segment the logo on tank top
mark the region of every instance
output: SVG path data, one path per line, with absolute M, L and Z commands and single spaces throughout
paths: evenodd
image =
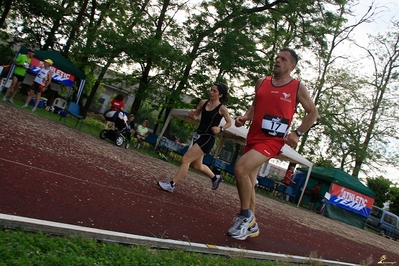
M 281 98 L 279 99 L 287 102 L 291 102 L 290 96 L 292 95 L 290 93 L 282 92 L 283 97 L 279 97 Z

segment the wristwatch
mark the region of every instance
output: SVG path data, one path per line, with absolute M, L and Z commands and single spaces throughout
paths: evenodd
M 224 130 L 224 129 L 221 125 L 220 127 L 220 132 L 223 132 Z
M 298 137 L 300 137 L 304 134 L 299 130 L 297 128 L 294 132 L 296 133 Z

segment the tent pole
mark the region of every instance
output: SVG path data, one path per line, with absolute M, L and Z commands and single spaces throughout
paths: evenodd
M 297 206 L 298 208 L 300 204 L 302 199 L 308 183 L 308 179 L 309 180 L 313 165 L 311 166 L 310 166 L 308 171 L 305 183 L 301 192 L 301 195 L 298 202 Z
M 83 90 L 83 88 L 85 84 L 85 80 L 81 80 L 78 91 L 78 94 L 76 99 L 76 103 L 78 104 Z
M 160 138 L 162 138 L 163 135 L 166 129 L 170 122 L 171 118 L 171 113 L 169 113 L 169 114 L 161 131 L 157 140 L 154 150 L 156 150 L 158 146 Z
M 12 78 L 13 72 L 15 68 L 15 64 L 14 63 L 17 58 L 21 53 L 19 53 L 19 50 L 14 57 L 12 62 L 11 65 L 9 72 L 8 71 L 6 79 L 4 83 L 1 87 L 0 92 L 1 92 L 6 85 L 9 79 L 10 80 Z

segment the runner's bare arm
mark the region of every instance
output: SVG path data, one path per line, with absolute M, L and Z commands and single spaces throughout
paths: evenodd
M 201 111 L 201 110 L 203 106 L 206 101 L 207 100 L 201 100 L 199 104 L 197 106 L 195 110 L 190 110 L 189 113 L 189 117 L 193 118 L 194 120 L 198 120 L 199 115 L 200 117 Z

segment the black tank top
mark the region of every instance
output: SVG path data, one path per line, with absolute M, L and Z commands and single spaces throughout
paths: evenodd
M 209 101 L 208 99 L 204 104 L 202 108 L 201 114 L 201 118 L 200 123 L 196 131 L 200 134 L 209 134 L 213 135 L 211 128 L 219 125 L 222 118 L 223 117 L 219 114 L 219 110 L 222 105 L 222 103 L 221 103 L 216 107 L 213 110 L 209 111 L 206 110 L 206 106 Z

